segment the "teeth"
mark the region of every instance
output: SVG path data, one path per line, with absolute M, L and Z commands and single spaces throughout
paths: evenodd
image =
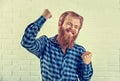
M 70 32 L 73 34 L 74 34 L 71 30 Z
M 73 34 L 75 33 L 70 30 L 67 30 L 67 32 L 71 32 Z
M 71 31 L 68 31 L 73 34 L 75 34 Z

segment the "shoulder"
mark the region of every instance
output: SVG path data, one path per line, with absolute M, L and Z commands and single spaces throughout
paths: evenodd
M 43 35 L 38 38 L 49 38 L 45 35 Z
M 46 35 L 43 35 L 39 37 L 38 40 L 41 41 L 47 42 L 49 39 Z
M 82 53 L 86 51 L 85 47 L 84 47 L 81 45 L 75 43 L 74 45 L 74 49 L 79 52 Z
M 42 42 L 49 43 L 47 42 L 51 43 L 49 42 L 57 43 L 56 38 L 56 36 L 52 37 L 49 37 L 45 35 L 43 35 L 39 37 L 38 40 L 40 41 L 44 41 Z

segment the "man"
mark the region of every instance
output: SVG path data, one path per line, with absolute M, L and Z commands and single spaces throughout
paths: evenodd
M 75 41 L 82 26 L 83 21 L 83 17 L 72 11 L 68 11 L 63 13 L 60 17 L 58 23 L 59 31 L 58 29 L 58 34 L 53 37 L 49 38 L 48 37 L 44 35 L 37 39 L 36 38 L 37 35 L 42 26 L 45 22 L 48 19 L 52 17 L 52 16 L 49 10 L 47 9 L 45 9 L 41 17 L 39 18 L 34 22 L 29 25 L 28 26 L 26 29 L 21 42 L 21 45 L 27 49 L 29 51 L 35 55 L 40 59 L 41 71 L 42 77 L 42 81 L 78 81 L 78 79 L 81 81 L 90 81 L 91 77 L 92 77 L 93 71 L 91 61 L 91 52 L 86 51 L 85 48 L 75 43 Z

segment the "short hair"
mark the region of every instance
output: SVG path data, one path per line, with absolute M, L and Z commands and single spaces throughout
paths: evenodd
M 63 13 L 62 13 L 59 19 L 59 22 L 61 22 L 61 26 L 64 22 L 65 18 L 69 15 L 70 15 L 79 19 L 80 19 L 80 29 L 82 27 L 83 21 L 83 17 L 76 13 L 76 12 L 71 11 L 67 11 Z

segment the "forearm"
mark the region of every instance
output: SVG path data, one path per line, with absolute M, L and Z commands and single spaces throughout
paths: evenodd
M 27 28 L 25 30 L 24 34 L 22 38 L 21 45 L 26 48 L 32 47 L 31 46 L 35 41 L 36 37 L 42 26 L 45 22 L 47 20 L 42 16 L 34 22 L 27 26 Z
M 90 81 L 91 77 L 92 77 L 93 73 L 92 63 L 86 65 L 82 65 L 82 67 L 80 67 L 79 71 L 78 75 L 79 73 L 79 77 L 80 81 Z

